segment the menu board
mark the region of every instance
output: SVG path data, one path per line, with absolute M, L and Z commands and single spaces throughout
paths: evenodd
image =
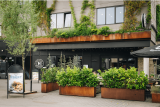
M 9 82 L 9 85 L 8 83 L 9 87 L 8 86 L 9 89 L 8 90 L 10 91 L 8 92 L 19 93 L 23 93 L 23 73 L 8 73 L 9 80 L 8 78 Z
M 32 80 L 37 80 L 38 82 L 38 72 L 32 72 Z

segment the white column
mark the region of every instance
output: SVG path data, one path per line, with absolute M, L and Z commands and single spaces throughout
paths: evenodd
M 143 69 L 145 74 L 149 76 L 149 58 L 143 58 Z

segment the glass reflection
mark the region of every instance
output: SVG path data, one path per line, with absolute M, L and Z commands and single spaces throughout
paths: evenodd
M 120 23 L 124 22 L 124 7 L 116 7 L 116 23 Z
M 56 14 L 52 14 L 51 17 L 51 29 L 56 28 Z
M 97 24 L 100 25 L 105 24 L 105 8 L 100 8 L 102 9 L 97 9 L 97 14 L 98 12 L 97 16 L 98 14 L 97 19 Z
M 113 7 L 109 7 L 111 8 L 106 8 L 106 24 L 113 24 L 114 22 L 115 16 L 114 12 L 115 14 L 115 8 Z
M 64 20 L 63 22 L 64 18 L 64 13 L 61 13 L 57 14 L 57 28 L 63 28 Z
M 65 21 L 65 27 L 71 27 L 71 14 L 66 14 Z

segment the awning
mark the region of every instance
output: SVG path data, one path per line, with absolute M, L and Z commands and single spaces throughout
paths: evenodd
M 122 48 L 127 47 L 149 47 L 150 45 L 150 41 L 118 41 L 114 42 L 96 42 L 80 43 L 72 43 L 56 44 L 40 44 L 35 46 L 38 47 L 38 50 L 43 50 L 58 49 L 83 49 L 98 48 L 120 48 L 124 47 Z
M 156 45 L 153 45 L 155 46 L 145 48 L 137 51 L 131 52 L 131 55 L 136 56 L 143 57 L 147 57 L 151 58 L 156 57 L 160 57 L 160 44 Z

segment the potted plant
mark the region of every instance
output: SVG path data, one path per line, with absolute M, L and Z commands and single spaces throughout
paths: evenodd
M 52 91 L 59 89 L 59 87 L 57 83 L 56 82 L 56 75 L 58 68 L 59 67 L 52 67 L 54 68 L 49 68 L 45 70 L 46 69 L 42 69 L 42 73 L 41 78 L 42 76 L 41 83 L 42 81 L 41 86 L 41 92 L 44 93 Z
M 106 71 L 103 73 L 102 74 L 100 70 L 97 71 L 100 72 L 103 79 L 102 78 L 102 82 L 104 86 L 105 87 L 101 87 L 101 97 L 104 98 L 122 99 L 131 100 L 145 101 L 145 94 L 146 84 L 148 84 L 148 79 L 143 71 L 140 72 L 140 75 L 138 75 L 138 71 L 137 73 L 136 68 L 132 67 L 129 69 L 125 70 L 124 68 L 120 67 L 119 69 L 115 68 L 112 68 L 107 71 Z
M 160 103 L 160 85 L 154 85 L 156 86 L 152 86 L 151 89 L 152 98 L 152 102 L 156 103 Z
M 73 95 L 78 96 L 95 97 L 96 95 L 96 87 L 98 84 L 99 80 L 97 79 L 97 75 L 94 75 L 92 72 L 93 69 L 89 68 L 85 68 L 85 67 L 82 69 L 75 67 L 73 69 L 69 67 L 67 67 L 66 71 L 63 69 L 61 69 L 61 70 L 57 72 L 56 79 L 57 77 L 57 82 L 59 85 L 59 94 L 62 95 Z

